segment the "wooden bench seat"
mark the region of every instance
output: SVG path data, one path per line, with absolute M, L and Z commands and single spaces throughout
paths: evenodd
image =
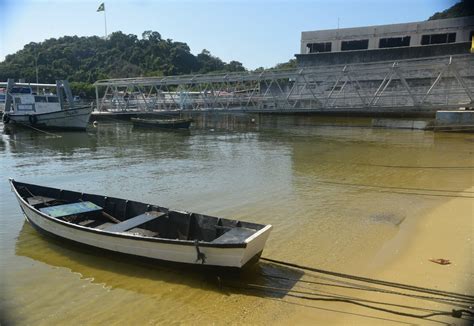
M 256 232 L 256 230 L 247 228 L 240 227 L 236 227 L 231 229 L 219 237 L 212 241 L 210 243 L 217 244 L 236 243 L 240 243 L 244 242 L 247 238 Z
M 56 200 L 55 198 L 46 197 L 42 196 L 33 196 L 27 198 L 28 203 L 33 206 L 40 204 L 46 204 L 52 202 Z
M 167 213 L 158 212 L 154 211 L 151 211 L 131 218 L 121 222 L 121 223 L 111 225 L 103 228 L 104 231 L 113 232 L 125 232 L 145 223 L 151 221 L 164 215 Z

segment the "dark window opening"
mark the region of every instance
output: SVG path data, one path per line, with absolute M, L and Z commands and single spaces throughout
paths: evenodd
M 358 50 L 368 49 L 368 39 L 366 39 L 364 40 L 342 41 L 341 47 L 341 51 L 345 51 Z
M 422 45 L 426 45 L 431 43 L 429 43 L 430 41 L 430 35 L 422 35 L 421 44 Z
M 58 97 L 47 97 L 49 103 L 55 103 L 59 102 L 59 101 Z
M 32 93 L 31 88 L 27 87 L 13 87 L 10 92 L 12 93 L 19 94 L 30 94 Z
M 404 37 L 380 38 L 379 42 L 379 48 L 385 48 L 398 47 L 409 46 L 411 37 L 410 36 L 406 36 Z
M 422 35 L 421 44 L 422 45 L 439 44 L 450 43 L 454 43 L 456 40 L 456 33 L 446 33 L 442 34 L 432 34 Z
M 448 36 L 448 41 L 446 42 L 450 43 L 454 43 L 456 40 L 456 33 L 449 33 Z
M 35 96 L 35 102 L 47 102 L 46 97 L 44 96 Z
M 307 46 L 309 49 L 309 53 L 329 52 L 331 52 L 331 48 L 332 46 L 331 42 L 325 42 L 323 43 L 311 43 L 307 44 Z

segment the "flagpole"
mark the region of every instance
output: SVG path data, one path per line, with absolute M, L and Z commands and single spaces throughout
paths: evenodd
M 105 39 L 107 39 L 107 28 L 106 15 L 106 11 L 104 6 L 104 16 L 105 32 Z

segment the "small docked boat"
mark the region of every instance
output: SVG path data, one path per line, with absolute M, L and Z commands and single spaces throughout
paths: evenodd
M 6 98 L 5 89 L 1 88 L 0 89 L 0 112 L 3 113 L 5 109 L 5 102 Z
M 92 106 L 77 106 L 72 95 L 67 81 L 59 81 L 55 84 L 41 84 L 17 83 L 10 79 L 5 83 L 0 83 L 0 86 L 6 86 L 5 90 L 4 111 L 2 119 L 4 124 L 15 124 L 47 129 L 84 130 L 86 129 L 92 110 Z
M 132 123 L 136 126 L 141 127 L 155 128 L 166 129 L 189 129 L 190 126 L 193 120 L 191 119 L 185 119 L 181 118 L 173 119 L 153 119 L 135 118 L 131 118 Z
M 161 260 L 182 263 L 241 268 L 248 263 L 257 261 L 263 250 L 272 226 L 215 217 L 170 209 L 155 205 L 117 198 L 71 191 L 18 182 L 10 179 L 11 186 L 28 221 L 40 232 L 78 243 L 120 253 Z

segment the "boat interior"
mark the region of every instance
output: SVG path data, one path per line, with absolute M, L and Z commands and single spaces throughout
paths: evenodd
M 242 243 L 250 236 L 265 226 L 264 225 L 221 218 L 194 213 L 171 210 L 160 206 L 147 204 L 135 201 L 58 189 L 11 181 L 21 197 L 37 210 L 52 217 L 74 224 L 89 228 L 118 233 L 123 233 L 137 236 L 190 241 L 196 240 L 213 244 L 237 244 Z

